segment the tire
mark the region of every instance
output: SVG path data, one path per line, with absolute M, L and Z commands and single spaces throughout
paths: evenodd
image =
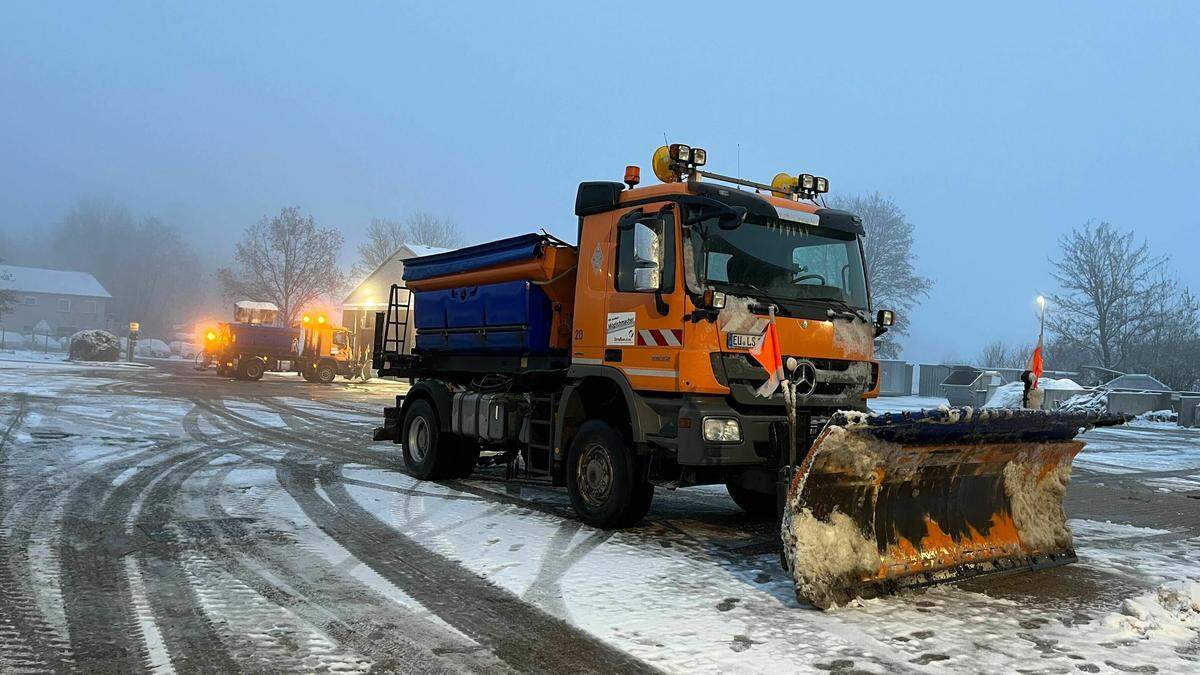
M 566 469 L 567 487 L 571 502 L 580 520 L 591 526 L 602 529 L 616 529 L 632 526 L 641 520 L 648 512 L 653 496 L 653 486 L 647 482 L 640 469 L 641 465 L 624 439 L 611 425 L 601 420 L 591 420 L 582 425 L 572 441 Z
M 729 478 L 726 483 L 727 491 L 734 502 L 749 515 L 758 516 L 774 515 L 776 511 L 776 495 L 750 490 L 735 483 L 733 478 Z
M 254 358 L 243 362 L 240 367 L 240 378 L 251 381 L 256 381 L 261 380 L 264 374 L 265 370 L 264 366 L 261 360 Z
M 337 375 L 337 368 L 332 364 L 326 362 L 317 364 L 314 376 L 316 382 L 324 384 L 328 384 L 333 382 Z
M 426 400 L 417 400 L 409 407 L 403 424 L 401 437 L 404 461 L 411 474 L 421 480 L 437 480 L 453 477 L 456 469 L 460 469 L 459 463 L 463 461 L 455 452 L 457 445 L 449 434 L 443 434 L 439 428 L 436 414 L 431 404 Z

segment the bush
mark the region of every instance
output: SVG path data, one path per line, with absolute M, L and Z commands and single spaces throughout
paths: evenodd
M 70 339 L 69 360 L 90 361 L 116 361 L 120 358 L 121 350 L 120 342 L 116 336 L 104 330 L 85 330 L 75 333 Z

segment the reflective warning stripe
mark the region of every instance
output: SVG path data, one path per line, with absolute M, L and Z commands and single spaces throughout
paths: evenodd
M 659 346 L 678 347 L 682 346 L 683 333 L 682 329 L 643 329 L 638 331 L 637 342 L 638 346 Z

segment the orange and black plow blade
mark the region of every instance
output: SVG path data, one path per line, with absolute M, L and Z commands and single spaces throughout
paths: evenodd
M 1075 437 L 1086 428 L 1123 422 L 1085 414 L 1065 414 L 1036 411 L 941 409 L 911 413 L 876 415 L 837 413 L 825 427 L 791 478 L 782 521 L 783 552 L 800 599 L 822 608 L 907 587 L 928 585 L 984 574 L 1036 570 L 1076 561 L 1062 503 L 1073 458 L 1084 446 Z

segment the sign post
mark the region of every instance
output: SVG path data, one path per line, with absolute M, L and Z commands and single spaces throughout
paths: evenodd
M 138 322 L 130 322 L 127 343 L 127 362 L 133 362 L 134 358 L 135 348 L 138 336 L 140 326 Z

